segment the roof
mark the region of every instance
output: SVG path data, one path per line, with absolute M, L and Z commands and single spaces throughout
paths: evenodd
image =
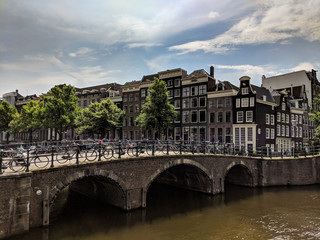
M 91 90 L 96 89 L 107 88 L 107 89 L 111 87 L 112 90 L 119 90 L 120 92 L 121 88 L 121 85 L 117 83 L 108 83 L 100 85 L 99 85 L 87 87 L 81 88 L 74 88 L 77 90 L 75 91 Z
M 200 70 L 196 70 L 194 71 L 185 78 L 195 78 L 204 77 L 211 76 L 203 69 L 198 69 Z
M 252 90 L 256 92 L 256 98 L 262 100 L 264 95 L 265 97 L 266 95 L 266 101 L 270 102 L 275 103 L 275 100 L 272 95 L 270 91 L 267 89 L 263 87 L 259 87 L 255 85 L 252 85 L 251 83 Z

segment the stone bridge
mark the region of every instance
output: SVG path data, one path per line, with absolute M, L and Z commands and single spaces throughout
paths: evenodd
M 34 227 L 49 225 L 50 215 L 50 210 L 60 192 L 67 187 L 75 191 L 127 210 L 146 207 L 146 201 L 149 187 L 154 182 L 160 182 L 212 195 L 224 192 L 224 186 L 225 182 L 254 187 L 259 187 L 281 185 L 303 185 L 320 183 L 320 157 L 315 157 L 299 159 L 266 159 L 235 156 L 220 156 L 207 154 L 209 155 L 174 155 L 142 157 L 65 166 L 17 174 L 4 174 L 0 176 L 0 238 L 25 232 Z

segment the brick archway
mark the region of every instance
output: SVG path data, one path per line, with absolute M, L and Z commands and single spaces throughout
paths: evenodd
M 233 169 L 235 167 L 240 167 L 245 171 L 249 178 L 249 185 L 247 186 L 253 186 L 255 185 L 254 180 L 254 175 L 252 171 L 253 170 L 250 170 L 249 166 L 247 166 L 244 162 L 240 160 L 241 161 L 235 161 L 229 164 L 226 168 L 223 174 L 223 181 L 225 181 L 231 169 Z
M 143 188 L 146 193 L 153 181 L 163 173 L 169 169 L 176 166 L 183 165 L 188 165 L 196 168 L 201 170 L 205 175 L 210 182 L 211 186 L 210 185 L 211 193 L 213 193 L 212 185 L 213 181 L 213 178 L 208 170 L 204 166 L 197 162 L 193 160 L 187 159 L 179 159 L 168 162 L 159 168 L 147 179 L 146 184 Z
M 123 180 L 111 171 L 108 171 L 100 169 L 96 169 L 93 171 L 83 171 L 74 173 L 70 175 L 66 178 L 66 181 L 61 181 L 56 184 L 50 191 L 49 200 L 50 205 L 54 202 L 58 195 L 64 188 L 68 186 L 74 181 L 87 177 L 96 176 L 100 176 L 108 178 L 112 180 L 117 184 L 118 184 L 121 189 L 125 195 L 126 190 L 126 186 Z

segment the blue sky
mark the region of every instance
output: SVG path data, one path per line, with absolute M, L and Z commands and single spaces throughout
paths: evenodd
M 0 94 L 17 90 L 23 95 L 44 93 L 57 84 L 66 83 L 78 87 L 84 87 L 112 82 L 123 83 L 134 80 L 140 80 L 142 76 L 173 68 L 183 68 L 190 73 L 194 70 L 204 69 L 208 72 L 211 65 L 215 66 L 215 79 L 226 80 L 238 85 L 239 78 L 244 75 L 251 76 L 253 84 L 260 85 L 262 75 L 270 76 L 300 70 L 320 69 L 320 0 L 314 0 L 196 0 L 119 0 L 115 1 L 107 0 L 54 0 L 30 0 L 26 1 L 10 0 L 0 0 Z

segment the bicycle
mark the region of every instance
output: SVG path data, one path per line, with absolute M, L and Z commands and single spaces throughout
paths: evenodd
M 56 161 L 61 164 L 63 164 L 67 162 L 67 161 L 71 161 L 72 159 L 76 159 L 78 155 L 78 160 L 82 160 L 83 158 L 79 144 L 74 144 L 65 147 L 61 149 L 62 148 L 58 148 L 56 156 Z

